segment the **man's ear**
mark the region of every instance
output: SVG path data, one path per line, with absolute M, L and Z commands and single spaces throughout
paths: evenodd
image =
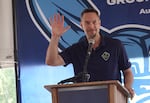
M 83 26 L 81 22 L 80 23 L 81 28 L 83 28 Z
M 101 27 L 101 20 L 99 20 L 100 24 Z

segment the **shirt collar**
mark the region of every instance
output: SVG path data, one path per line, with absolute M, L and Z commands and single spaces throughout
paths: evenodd
M 106 37 L 105 36 L 100 34 L 101 38 L 101 41 L 98 48 L 102 46 L 105 46 L 106 42 L 105 39 Z M 86 37 L 87 36 L 83 36 L 79 41 L 80 42 L 84 42 L 84 46 L 86 46 L 87 48 L 88 44 L 88 41 Z

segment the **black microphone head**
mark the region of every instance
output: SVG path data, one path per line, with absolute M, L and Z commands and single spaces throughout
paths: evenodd
M 90 39 L 89 38 L 88 43 L 93 45 L 95 42 L 95 40 L 94 39 Z

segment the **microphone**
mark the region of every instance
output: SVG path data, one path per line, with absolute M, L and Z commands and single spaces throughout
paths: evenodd
M 87 69 L 88 61 L 92 51 L 92 47 L 95 42 L 94 39 L 90 39 L 88 40 L 89 46 L 88 44 L 87 54 L 85 59 L 85 63 L 83 67 L 83 72 L 79 73 L 75 76 L 61 81 L 59 82 L 58 83 L 58 84 L 62 84 L 71 82 L 75 83 L 82 82 L 88 82 L 90 77 L 90 74 L 88 74 Z
M 94 39 L 89 39 L 88 43 L 89 43 L 88 49 L 87 53 L 89 54 L 87 55 L 90 55 L 92 51 L 92 47 L 95 42 Z
M 56 84 L 62 84 L 72 82 L 74 83 L 81 82 L 83 74 L 84 73 L 80 73 L 76 75 L 75 76 L 61 81 Z
M 61 81 L 59 82 L 58 83 L 58 84 L 62 84 L 70 82 L 72 82 L 76 81 L 76 76 L 72 77 Z
M 88 42 L 89 43 L 86 57 L 85 58 L 85 62 L 83 68 L 82 78 L 82 82 L 88 82 L 90 78 L 90 74 L 88 74 L 87 68 L 89 59 L 92 52 L 92 47 L 95 42 L 94 39 L 89 39 Z

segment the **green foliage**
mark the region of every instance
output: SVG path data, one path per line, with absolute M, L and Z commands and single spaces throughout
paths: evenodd
M 0 103 L 16 103 L 16 84 L 15 73 L 14 68 L 3 68 L 5 69 L 0 69 Z

